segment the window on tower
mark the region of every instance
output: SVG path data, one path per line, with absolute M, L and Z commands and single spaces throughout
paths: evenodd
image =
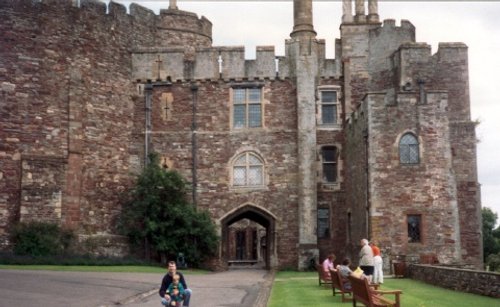
M 401 164 L 417 164 L 420 162 L 419 147 L 418 139 L 414 134 L 410 133 L 405 133 L 401 138 L 399 144 L 399 155 Z
M 410 243 L 420 243 L 422 239 L 421 232 L 421 215 L 408 215 L 407 218 L 408 239 L 409 244 Z

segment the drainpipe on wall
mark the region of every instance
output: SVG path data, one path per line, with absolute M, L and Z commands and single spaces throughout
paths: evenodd
M 366 231 L 366 237 L 369 241 L 370 240 L 372 239 L 370 237 L 372 233 L 371 228 L 370 210 L 371 204 L 370 199 L 370 195 L 369 162 L 369 151 L 368 130 L 367 128 L 363 130 L 363 135 L 365 147 L 365 165 L 366 187 L 365 198 L 366 204 L 366 223 L 367 227 Z
M 190 88 L 192 93 L 192 151 L 192 165 L 193 163 L 192 172 L 192 197 L 193 205 L 196 206 L 197 204 L 197 136 L 196 138 L 197 128 L 196 116 L 197 110 L 197 98 L 198 86 L 193 82 Z
M 153 84 L 149 82 L 145 84 L 145 89 L 144 87 L 145 93 L 145 130 L 144 153 L 144 167 L 146 167 L 149 163 L 150 136 L 151 130 L 151 114 L 152 98 Z

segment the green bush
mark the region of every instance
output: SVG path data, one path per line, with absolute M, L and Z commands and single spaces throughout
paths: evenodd
M 15 225 L 12 238 L 14 246 L 13 250 L 16 255 L 24 255 L 36 257 L 41 256 L 53 256 L 63 254 L 67 252 L 75 237 L 74 233 L 70 230 L 62 229 L 59 225 L 52 223 L 31 221 L 33 222 L 21 223 Z
M 499 272 L 500 272 L 500 253 L 496 253 L 498 254 L 491 254 L 488 256 L 485 264 L 488 266 L 490 271 Z
M 187 182 L 178 172 L 166 170 L 160 166 L 157 154 L 150 154 L 150 162 L 138 177 L 136 184 L 129 197 L 130 201 L 124 203 L 121 218 L 119 222 L 120 228 L 123 234 L 129 237 L 131 242 L 144 250 L 144 257 L 149 260 L 155 252 L 159 254 L 162 263 L 168 260 L 175 260 L 181 252 L 190 266 L 196 267 L 206 259 L 216 253 L 219 240 L 215 225 L 207 211 L 197 208 L 188 201 Z

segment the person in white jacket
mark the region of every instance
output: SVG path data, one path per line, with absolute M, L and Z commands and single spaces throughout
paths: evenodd
M 374 260 L 372 248 L 369 245 L 369 243 L 367 239 L 363 239 L 360 241 L 361 249 L 359 254 L 360 260 L 359 265 L 370 282 L 371 282 L 373 276 L 374 270 Z

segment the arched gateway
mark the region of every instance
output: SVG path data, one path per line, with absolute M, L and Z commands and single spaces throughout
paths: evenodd
M 222 264 L 228 266 L 241 264 L 245 265 L 250 264 L 269 269 L 277 266 L 277 260 L 275 231 L 276 217 L 268 211 L 260 207 L 250 204 L 245 204 L 228 213 L 220 219 L 221 241 L 220 249 L 221 259 L 224 263 Z

